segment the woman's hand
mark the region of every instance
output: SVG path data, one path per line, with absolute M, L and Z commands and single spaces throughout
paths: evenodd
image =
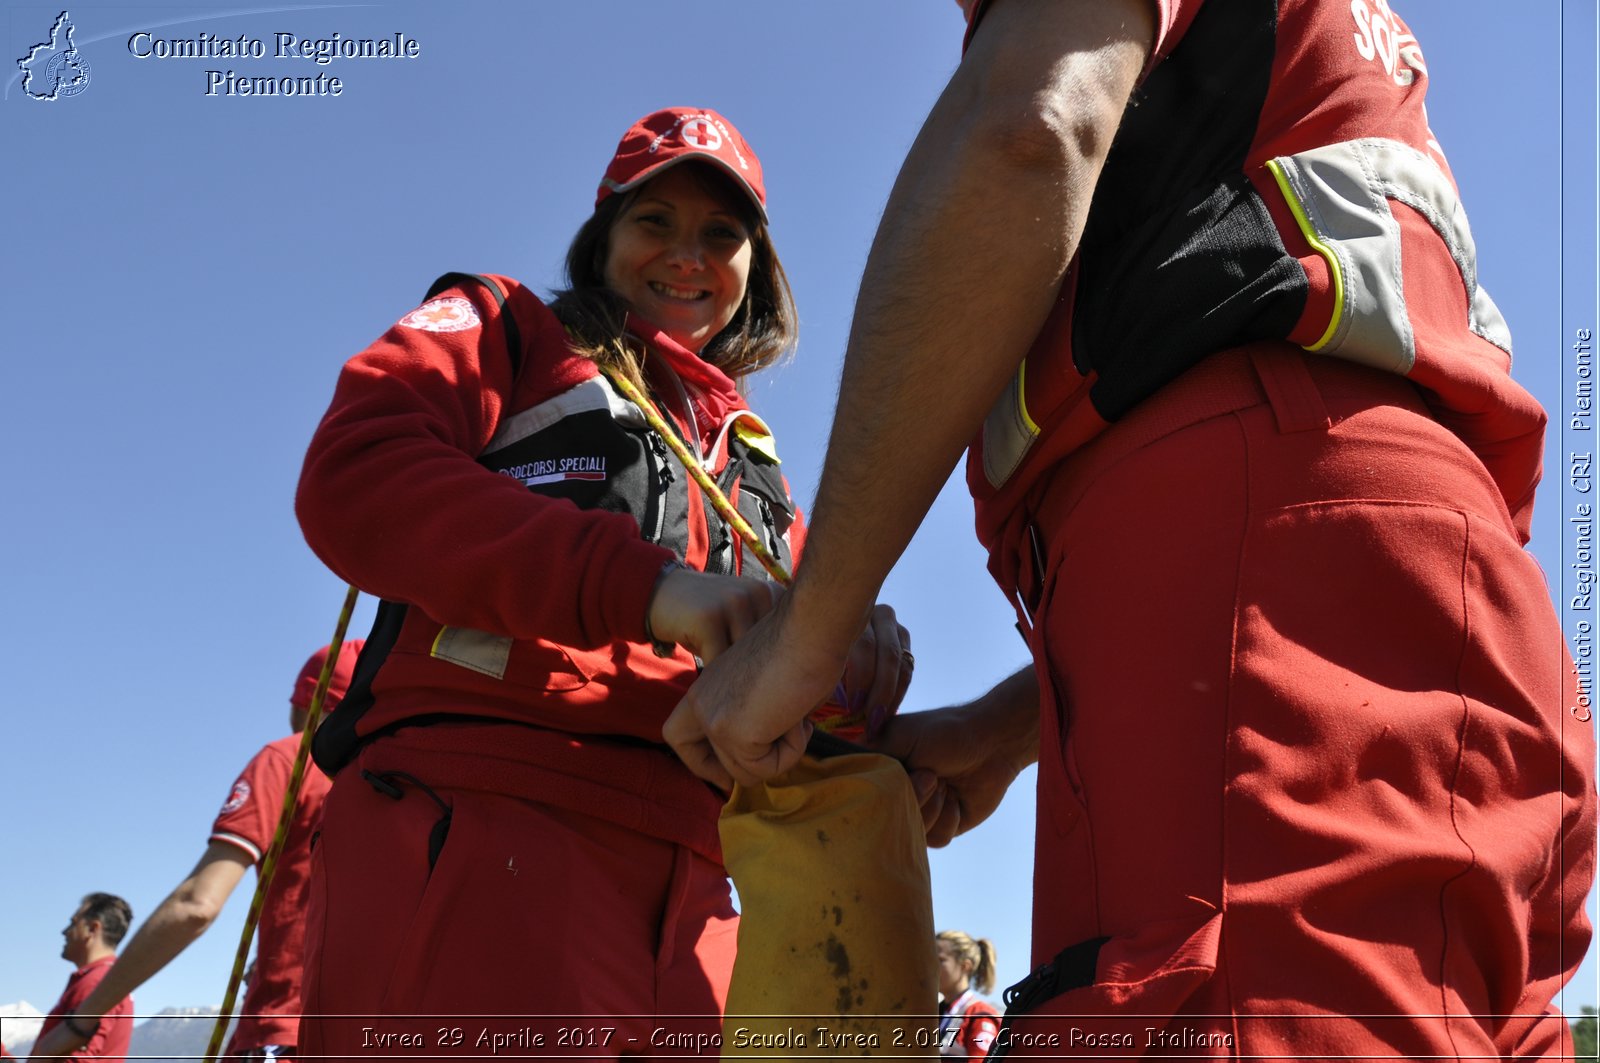
M 873 608 L 869 621 L 850 649 L 840 687 L 841 704 L 850 715 L 865 715 L 867 740 L 874 738 L 894 714 L 909 688 L 915 663 L 910 647 L 909 631 L 897 622 L 894 610 L 889 605 L 879 604 Z
M 882 728 L 904 697 L 915 663 L 909 651 L 909 636 L 889 606 L 875 606 L 841 666 L 838 658 L 808 645 L 807 632 L 788 628 L 784 613 L 791 601 L 773 584 L 757 584 L 769 597 L 753 592 L 753 601 L 716 598 L 715 587 L 699 588 L 716 601 L 710 622 L 697 627 L 717 656 L 750 632 L 717 666 L 709 666 L 712 656 L 701 654 L 709 665 L 664 725 L 664 737 L 692 772 L 726 790 L 736 782 L 752 785 L 789 769 L 803 754 L 813 726 L 805 717 L 829 698 L 829 691 L 869 713 L 869 735 Z M 676 579 L 685 573 L 674 572 L 664 578 L 656 599 L 683 588 L 685 599 L 697 589 Z M 651 604 L 651 631 L 662 640 L 674 629 L 658 626 L 657 604 Z M 662 603 L 660 622 L 679 615 L 669 603 Z M 754 582 L 726 577 L 701 577 L 741 586 Z
M 662 735 L 692 772 L 726 791 L 736 783 L 754 785 L 792 768 L 803 755 L 814 726 L 805 718 L 837 688 L 844 655 L 809 643 L 815 632 L 791 628 L 786 615 L 795 599 L 787 593 L 779 598 L 776 606 L 721 658 L 709 664 L 665 722 Z
M 763 580 L 725 575 L 713 575 L 680 566 L 670 571 L 660 580 L 648 608 L 648 629 L 657 641 L 680 644 L 707 663 L 716 658 L 772 609 L 782 591 L 779 585 Z

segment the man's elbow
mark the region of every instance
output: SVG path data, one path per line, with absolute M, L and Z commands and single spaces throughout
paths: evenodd
M 970 120 L 969 131 L 975 148 L 1009 167 L 1064 173 L 1096 173 L 1108 153 L 1125 110 L 1150 53 L 1154 33 L 1149 0 L 1088 0 L 1076 4 L 1053 0 L 1016 0 L 995 6 L 953 82 Z
M 191 939 L 199 936 L 217 919 L 242 875 L 242 868 L 237 869 L 234 860 L 207 862 L 166 899 L 158 912 L 151 915 L 149 924 L 159 923 L 174 927 Z M 224 843 L 213 843 L 214 848 Z
M 1077 93 L 1071 98 L 1051 90 L 983 100 L 972 126 L 971 150 L 998 168 L 1013 172 L 1030 173 L 1055 181 L 1066 181 L 1079 174 L 1098 172 L 1110 148 L 1121 113 L 1121 105 L 1115 105 L 1105 93 L 1097 101 Z
M 219 898 L 206 894 L 192 894 L 173 898 L 168 914 L 174 925 L 190 938 L 197 938 L 206 931 L 219 916 L 226 898 Z

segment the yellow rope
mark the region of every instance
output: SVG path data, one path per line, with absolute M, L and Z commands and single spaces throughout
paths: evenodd
M 650 427 L 658 433 L 697 485 L 710 499 L 715 510 L 732 528 L 773 579 L 786 587 L 791 581 L 790 574 L 701 466 L 699 462 L 678 437 L 652 402 L 633 382 L 609 366 L 601 366 L 602 370 L 625 397 L 639 407 Z M 819 730 L 830 732 L 846 727 L 860 725 L 865 719 L 865 712 L 846 713 L 841 705 L 837 714 L 831 711 L 832 706 L 826 706 L 813 716 L 813 722 Z M 837 700 L 843 701 L 841 689 Z
M 610 367 L 602 367 L 606 374 L 624 395 L 641 409 L 649 425 L 661 436 L 694 481 L 708 496 L 717 512 L 736 532 L 774 580 L 786 587 L 790 582 L 790 574 L 771 552 L 741 514 L 737 511 L 666 422 L 659 411 L 634 383 Z
M 347 592 L 332 641 L 312 699 L 273 840 L 259 867 L 257 884 L 242 934 L 228 985 L 205 1057 L 206 1063 L 215 1063 L 230 1019 L 250 948 L 262 909 L 265 895 L 278 863 L 294 813 L 310 753 L 312 737 L 320 720 L 326 695 L 359 592 L 352 585 Z

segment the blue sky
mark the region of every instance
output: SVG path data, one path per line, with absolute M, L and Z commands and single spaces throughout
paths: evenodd
M 8 329 L 0 401 L 0 556 L 7 557 L 1 793 L 0 1001 L 51 1005 L 68 975 L 57 934 L 81 893 L 109 889 L 146 915 L 188 871 L 238 770 L 259 746 L 287 732 L 286 701 L 299 662 L 330 636 L 344 587 L 304 547 L 290 506 L 301 457 L 342 362 L 414 305 L 444 270 L 499 271 L 547 289 L 619 135 L 637 116 L 663 105 L 711 105 L 738 124 L 766 164 L 774 234 L 801 306 L 802 344 L 795 361 L 759 379 L 752 400 L 774 427 L 799 498 L 814 493 L 859 271 L 887 191 L 920 122 L 959 58 L 960 13 L 950 0 L 729 0 L 313 4 L 293 7 L 124 3 L 69 8 L 90 80 L 79 94 L 47 103 L 26 98 L 12 60 L 46 37 L 61 7 L 5 2 L 0 130 L 6 239 L 0 286 Z M 1396 5 L 1419 36 L 1431 73 L 1430 120 L 1451 161 L 1478 240 L 1480 277 L 1512 324 L 1517 375 L 1555 413 L 1533 549 L 1564 600 L 1574 579 L 1566 455 L 1592 445 L 1557 429 L 1572 401 L 1574 329 L 1595 326 L 1594 12 L 1592 3 L 1417 0 Z M 908 710 L 967 700 L 1024 662 L 1008 605 L 986 577 L 963 490 L 953 481 L 884 591 L 912 631 L 920 663 Z M 1027 773 L 993 821 L 934 856 L 936 922 L 997 941 L 1002 986 L 1027 973 L 1033 773 Z M 242 888 L 215 928 L 136 996 L 140 1012 L 219 1001 L 249 896 Z M 416 59 L 273 59 L 277 32 L 312 38 L 405 36 L 419 42 Z M 139 30 L 161 37 L 263 38 L 265 59 L 137 58 L 128 41 Z M 206 94 L 211 68 L 247 76 L 339 77 L 341 95 L 257 98 Z M 1567 995 L 1567 1011 L 1596 998 L 1593 955 Z

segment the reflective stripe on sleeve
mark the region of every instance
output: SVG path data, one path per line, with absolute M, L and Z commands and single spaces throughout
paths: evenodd
M 1445 245 L 1461 277 L 1469 299 L 1468 329 L 1510 354 L 1510 333 L 1497 306 L 1477 281 L 1475 247 L 1466 214 L 1447 176 L 1434 160 L 1415 148 L 1383 137 L 1342 142 L 1271 160 L 1266 163 L 1308 243 L 1327 261 L 1332 285 L 1330 318 L 1320 338 L 1305 348 L 1403 375 L 1409 374 L 1416 359 L 1415 340 L 1404 294 L 1399 224 L 1388 201 L 1402 202 L 1425 218 Z
M 637 406 L 620 396 L 604 376 L 596 376 L 580 383 L 556 396 L 504 419 L 485 448 L 484 453 L 491 454 L 554 425 L 575 414 L 606 410 L 620 423 L 635 428 L 644 428 L 646 421 Z
M 231 833 L 215 832 L 210 835 L 209 841 L 219 841 L 234 845 L 250 855 L 254 863 L 259 863 L 263 855 L 262 851 L 251 842 L 244 838 Z
M 1025 385 L 1026 361 L 1024 361 L 987 416 L 982 429 L 982 448 L 984 472 L 990 486 L 1000 488 L 1018 467 L 1042 432 L 1029 414 L 1026 405 Z

